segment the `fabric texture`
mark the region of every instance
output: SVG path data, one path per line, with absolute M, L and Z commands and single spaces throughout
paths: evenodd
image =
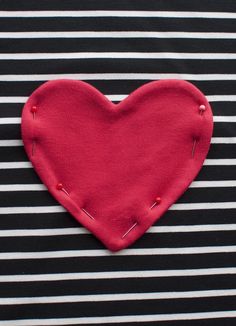
M 85 325 L 96 326 L 236 326 L 236 63 L 236 0 L 230 0 L 69 0 L 36 1 L 0 0 L 0 326 Z M 83 81 L 96 88 L 110 101 L 117 104 L 141 86 L 153 81 L 168 79 L 188 80 L 205 95 L 213 111 L 214 128 L 209 151 L 200 171 L 189 187 L 169 209 L 136 241 L 126 249 L 114 253 L 106 249 L 101 241 L 72 216 L 48 190 L 36 172 L 24 149 L 21 136 L 21 118 L 24 105 L 31 94 L 47 80 L 70 79 Z M 62 180 L 56 185 L 61 196 L 66 196 L 66 183 Z M 37 111 L 30 114 L 32 124 L 37 122 Z M 156 190 L 148 199 L 152 204 Z M 140 205 L 141 201 L 138 197 L 135 204 Z M 132 235 L 135 227 L 127 235 Z
M 118 104 L 113 103 L 97 90 L 86 82 L 71 80 L 56 80 L 47 82 L 34 91 L 25 105 L 22 116 L 22 137 L 29 158 L 40 177 L 51 193 L 76 219 L 93 233 L 112 251 L 120 250 L 130 245 L 138 238 L 182 195 L 199 171 L 208 152 L 213 128 L 213 122 L 211 108 L 204 95 L 194 85 L 181 80 L 172 80 L 154 81 L 143 85 Z M 160 202 L 153 206 L 159 196 Z

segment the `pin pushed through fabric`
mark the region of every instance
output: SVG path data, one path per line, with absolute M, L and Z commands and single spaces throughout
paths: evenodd
M 33 119 L 35 119 L 35 115 L 37 111 L 37 107 L 36 106 L 32 106 L 30 110 L 31 111 L 33 115 Z
M 199 106 L 199 109 L 200 115 L 204 115 L 203 114 L 206 109 L 206 106 L 202 104 L 202 105 Z
M 69 194 L 63 186 L 63 184 L 61 183 L 59 183 L 56 185 L 56 189 L 59 190 L 63 191 L 68 197 L 69 195 Z
M 197 140 L 195 139 L 193 140 L 192 153 L 191 152 L 192 159 L 194 157 L 195 151 L 196 150 Z
M 129 230 L 121 237 L 124 238 L 136 227 L 138 223 L 137 222 L 133 224 L 130 228 L 131 229 L 127 229 Z
M 160 204 L 161 202 L 161 197 L 157 197 L 155 201 L 151 207 L 149 208 L 151 209 Z
M 87 211 L 83 208 L 81 208 L 82 211 L 92 219 L 95 220 L 95 218 Z

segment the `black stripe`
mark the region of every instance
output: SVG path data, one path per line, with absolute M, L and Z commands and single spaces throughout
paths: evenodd
M 49 228 L 72 227 L 81 226 L 69 213 L 41 213 L 39 209 L 35 214 L 1 214 L 0 223 L 2 229 L 28 228 L 32 229 L 37 228 Z M 236 209 L 229 209 L 225 210 L 221 209 L 213 209 L 211 210 L 205 210 L 175 211 L 167 211 L 154 225 L 158 226 L 171 225 L 182 225 L 215 224 L 219 224 L 236 223 Z
M 84 39 L 76 38 L 55 39 L 36 38 L 38 39 L 0 39 L 1 53 L 26 53 L 34 52 L 38 53 L 43 52 L 102 52 L 110 51 L 115 52 L 137 52 L 141 51 L 156 52 L 203 52 L 201 53 L 210 52 L 234 53 L 236 44 L 236 39 L 172 39 L 146 38 L 134 38 L 136 39 L 128 38 L 82 38 Z
M 215 319 L 217 318 L 211 318 L 213 319 L 209 319 L 201 320 L 203 319 L 197 320 L 190 320 L 170 321 L 158 321 L 158 326 L 183 326 L 181 325 L 188 326 L 222 326 L 222 320 L 221 318 Z M 235 326 L 235 318 L 225 317 L 223 320 L 225 326 Z M 157 325 L 157 321 L 153 321 L 155 322 L 138 322 L 138 326 L 155 326 Z M 133 326 L 137 325 L 137 321 L 133 321 L 135 322 L 122 323 L 122 326 Z M 113 326 L 116 324 L 112 323 L 106 323 L 106 326 Z M 88 324 L 91 326 L 97 326 L 97 324 Z M 68 324 L 66 325 L 63 326 L 72 326 Z
M 90 317 L 104 316 L 104 311 L 109 311 L 108 316 L 131 315 L 135 314 L 138 315 L 158 313 L 170 314 L 179 312 L 184 313 L 211 311 L 221 311 L 227 305 L 227 310 L 234 310 L 236 307 L 236 297 L 225 297 L 202 298 L 170 300 L 143 300 L 131 301 L 127 304 L 127 300 L 121 301 L 108 302 L 74 303 L 43 304 L 37 305 L 4 306 L 4 310 L 0 311 L 0 318 L 8 320 L 9 316 L 8 309 L 11 308 L 11 314 L 14 316 L 16 320 L 22 318 L 26 310 L 27 312 L 26 318 L 51 318 L 55 317 L 59 318 L 74 317 L 84 317 L 89 315 Z M 19 318 L 19 312 L 21 317 Z
M 1 197 L 2 201 L 0 203 L 0 207 L 28 206 L 29 201 L 29 195 L 31 199 L 30 204 L 32 206 L 47 206 L 57 205 L 57 201 L 46 191 L 26 191 L 23 190 L 19 191 L 2 192 Z M 211 188 L 196 188 L 188 189 L 182 197 L 176 202 L 181 203 L 218 202 L 235 201 L 235 191 L 234 187 L 222 188 L 224 187 L 214 188 L 214 192 Z M 20 183 L 24 184 L 24 180 L 23 175 Z M 38 179 L 38 183 L 42 184 L 41 183 Z M 2 181 L 3 185 L 6 182 Z
M 2 83 L 0 82 L 0 96 L 29 96 L 33 90 L 43 83 L 41 83 L 34 87 L 33 86 L 29 87 L 26 84 L 26 89 L 23 85 L 17 88 L 17 83 L 7 82 L 3 82 L 4 86 L 2 88 L 1 85 Z M 90 82 L 89 83 L 96 87 L 97 83 L 99 85 L 98 89 L 104 93 L 114 94 L 117 89 L 121 83 L 120 90 L 122 94 L 130 88 L 129 93 L 134 90 L 138 87 L 143 85 L 143 82 L 137 82 L 137 86 L 137 87 L 133 86 L 136 84 L 135 82 L 124 82 L 127 84 L 122 88 L 123 81 L 109 81 L 105 86 L 105 82 L 100 85 L 100 83 Z M 22 110 L 24 105 L 23 103 L 0 103 L 0 118 L 9 117 L 21 117 Z M 224 116 L 235 116 L 235 102 L 211 102 L 211 107 L 215 116 L 219 115 Z M 197 85 L 201 83 L 194 82 L 194 84 L 200 88 L 202 92 L 207 93 L 206 88 Z M 1 94 L 2 89 L 6 89 L 6 92 Z M 232 81 L 232 87 L 229 87 L 230 89 L 234 87 L 234 83 Z M 214 91 L 214 83 L 212 83 L 212 88 Z M 4 140 L 5 133 L 1 135 Z M 107 92 L 103 92 L 103 88 L 107 90 Z M 231 95 L 235 91 L 229 91 Z M 224 136 L 229 137 L 226 132 Z M 8 136 L 12 139 L 12 134 Z M 32 85 L 37 83 L 32 82 L 31 81 Z M 227 129 L 227 124 L 224 128 Z M 33 89 L 30 91 L 31 87 Z M 25 84 L 24 82 L 21 84 Z M 0 128 L 4 128 L 3 126 Z M 27 92 L 24 91 L 27 90 Z
M 224 246 L 235 244 L 235 231 L 228 231 L 226 232 L 221 231 L 217 232 L 202 232 L 170 233 L 148 233 L 143 235 L 131 248 L 155 248 L 158 244 L 158 248 L 187 247 Z M 34 252 L 61 250 L 74 250 L 89 249 L 93 250 L 102 249 L 104 246 L 91 235 L 74 235 L 66 236 L 60 235 L 62 236 L 42 237 L 15 237 L 13 242 L 11 237 L 0 237 L 0 247 L 8 248 L 8 252 L 15 252 L 16 250 L 20 252 L 28 252 L 31 245 L 34 245 Z
M 102 76 L 100 80 L 83 80 L 92 85 L 96 88 L 102 93 L 107 95 L 118 94 L 118 89 L 120 94 L 127 95 L 133 91 L 137 88 L 151 81 L 152 80 L 126 80 L 122 79 L 114 80 L 102 80 Z M 0 81 L 0 96 L 29 96 L 34 90 L 46 81 Z M 217 81 L 212 80 L 210 81 L 189 81 L 198 87 L 201 91 L 207 95 L 230 95 L 234 94 L 236 86 L 236 80 L 226 81 L 227 80 Z M 211 105 L 213 109 L 213 113 L 217 115 L 226 115 L 235 114 L 235 102 L 212 102 Z M 19 111 L 15 116 L 20 116 L 23 104 L 11 103 L 0 103 L 0 114 L 4 114 L 1 112 L 5 109 L 5 116 L 9 116 L 14 109 L 16 105 Z M 4 65 L 4 61 L 0 60 L 0 64 Z M 44 59 L 40 64 L 45 64 Z M 33 64 L 34 60 L 30 63 Z M 159 77 L 157 73 L 157 79 Z
M 1 275 L 15 275 L 15 270 L 20 270 L 25 274 L 40 274 L 67 273 L 69 268 L 71 273 L 100 272 L 104 271 L 108 272 L 124 270 L 125 271 L 143 271 L 148 270 L 152 271 L 159 270 L 179 270 L 190 269 L 207 268 L 228 268 L 232 267 L 232 262 L 236 257 L 235 253 L 220 253 L 216 254 L 202 254 L 188 255 L 189 263 L 187 264 L 185 258 L 180 255 L 171 255 L 153 256 L 151 260 L 149 256 L 134 256 L 130 260 L 130 256 L 124 257 L 115 256 L 107 257 L 90 257 L 68 258 L 43 259 L 43 264 L 41 259 L 27 260 L 1 260 Z M 182 291 L 197 290 L 202 290 L 228 288 L 236 286 L 236 280 L 231 276 L 232 284 L 224 280 L 223 276 L 217 278 L 222 280 L 214 285 L 214 277 L 204 276 L 207 280 L 211 278 L 211 283 L 207 282 L 202 284 L 198 284 L 187 282 L 190 276 L 186 276 L 186 284 L 183 285 Z M 173 284 L 173 290 L 168 283 L 160 284 L 151 284 L 147 287 L 146 291 L 172 291 L 181 289 L 177 284 Z M 111 293 L 115 291 L 119 293 L 124 291 L 131 292 L 135 292 L 136 288 L 128 285 L 126 289 L 122 288 L 117 289 L 116 286 L 109 286 L 110 281 L 106 279 L 107 286 L 101 289 L 101 293 Z M 3 296 L 14 296 L 14 292 L 4 294 L 4 284 L 0 282 L 0 291 Z M 57 289 L 54 295 L 62 295 L 63 289 Z M 139 288 L 141 292 L 145 292 L 141 279 Z M 37 295 L 42 296 L 46 294 L 41 289 Z M 57 281 L 50 281 L 54 294 L 54 284 Z M 71 294 L 79 293 L 75 288 Z M 151 283 L 156 278 L 152 278 L 148 280 Z M 172 276 L 168 280 L 172 285 Z M 25 296 L 31 295 L 31 293 L 26 292 Z M 92 287 L 88 294 L 93 293 Z M 149 282 L 143 278 L 145 284 Z M 158 283 L 163 283 L 160 278 Z M 13 284 L 16 289 L 18 284 Z M 78 283 L 81 282 L 78 275 Z M 73 281 L 67 281 L 67 283 L 73 283 Z M 85 294 L 82 290 L 79 294 Z M 20 292 L 17 296 L 23 296 Z M 100 280 L 101 284 L 106 281 Z M 65 293 L 69 293 L 66 288 Z M 201 278 L 198 275 L 196 279 Z M 96 281 L 90 281 L 96 284 Z M 126 279 L 122 282 L 125 284 Z M 180 276 L 181 281 L 183 277 Z M 25 283 L 26 287 L 28 282 Z
M 89 0 L 83 1 L 71 0 L 64 2 L 65 1 L 51 0 L 50 2 L 46 1 L 41 3 L 34 2 L 34 1 L 22 3 L 16 2 L 9 2 L 5 0 L 2 0 L 1 5 L 1 10 L 56 10 L 79 10 L 153 10 L 182 11 L 213 11 L 215 12 L 220 11 L 231 12 L 236 11 L 236 5 L 234 0 L 225 0 L 223 4 L 221 0 L 202 0 L 200 7 L 198 2 L 181 0 L 175 0 L 174 4 L 172 1 L 151 0 L 147 1 L 143 0 L 135 0 L 134 4 L 132 0 L 120 0 L 119 2 L 115 1 L 105 0 L 101 0 L 98 2 L 95 0 Z
M 212 144 L 210 150 L 208 154 L 208 158 L 210 159 L 223 158 L 236 158 L 236 144 Z M 26 154 L 23 147 L 0 147 L 0 155 L 5 159 L 2 161 L 26 161 L 27 159 Z M 16 138 L 19 138 L 19 134 L 17 135 L 18 137 Z
M 13 180 L 15 184 L 32 184 L 30 183 L 36 184 L 41 182 L 35 171 L 32 169 L 26 168 L 24 169 L 20 168 L 18 169 L 0 169 L 0 183 L 5 184 L 13 184 Z M 196 181 L 208 181 L 219 180 L 219 175 L 221 180 L 236 180 L 236 170 L 234 165 L 230 166 L 218 165 L 220 166 L 203 166 L 203 167 L 196 178 Z M 218 191 L 218 190 L 210 187 L 209 192 Z M 34 197 L 34 192 L 30 192 L 30 196 L 32 194 Z M 40 192 L 40 196 L 45 196 Z M 219 188 L 219 191 L 224 190 L 221 188 Z M 189 189 L 188 192 L 194 191 Z M 17 200 L 17 196 L 15 196 L 15 200 Z M 20 195 L 19 193 L 16 194 Z M 6 194 L 9 195 L 9 193 Z
M 209 27 L 209 18 L 202 18 L 194 20 L 190 18 L 165 18 L 143 17 L 120 17 L 116 18 L 112 17 L 94 17 L 93 19 L 85 17 L 73 18 L 63 17 L 65 18 L 60 17 L 40 18 L 35 17 L 33 18 L 2 18 L 0 22 L 0 30 L 3 32 L 14 32 L 29 31 L 30 28 L 34 31 L 111 31 L 175 31 L 194 32 L 235 32 L 236 30 L 234 19 L 220 19 L 217 24 L 213 24 Z
M 6 60 L 0 62 L 1 74 L 11 74 L 13 70 L 15 74 L 38 74 L 81 73 L 158 73 L 184 73 L 195 74 L 199 73 L 212 74 L 219 74 L 236 73 L 236 60 L 225 60 L 223 66 L 221 60 L 201 60 L 201 65 L 195 60 L 184 59 L 182 60 L 157 60 L 151 59 L 147 60 L 143 59 L 109 59 L 82 59 L 84 60 L 76 59 L 64 60 L 60 59 L 54 60 L 46 60 L 43 65 L 41 60 L 35 60 L 31 61 L 25 60 L 16 61 L 12 60 Z
M 29 282 L 20 282 L 0 283 L 0 291 L 4 297 L 13 296 L 19 297 L 22 296 L 35 296 L 35 290 L 38 296 L 57 295 L 61 295 L 94 294 L 125 293 L 130 293 L 138 291 L 143 292 L 156 292 L 201 290 L 218 289 L 226 289 L 236 287 L 236 282 L 235 275 L 227 275 L 202 276 L 166 277 L 159 278 L 157 277 L 147 278 L 127 278 L 111 280 L 105 280 L 101 279 L 97 280 L 92 279 L 88 281 L 83 280 L 51 281 Z M 43 264 L 38 265 L 38 269 L 37 274 L 41 272 Z M 9 292 L 9 286 L 10 286 L 13 292 Z M 73 262 L 78 265 L 78 260 Z M 67 260 L 63 262 L 67 265 Z

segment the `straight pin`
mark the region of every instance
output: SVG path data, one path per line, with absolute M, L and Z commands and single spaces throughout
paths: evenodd
M 124 238 L 125 238 L 129 232 L 130 233 L 132 231 L 134 227 L 136 227 L 138 223 L 137 222 L 133 224 L 130 228 L 131 229 L 127 229 L 129 230 L 121 237 Z
M 152 209 L 155 205 L 156 207 L 156 202 L 154 202 L 152 206 L 149 208 Z
M 92 219 L 95 220 L 93 216 L 83 208 L 81 208 L 82 211 Z
M 198 140 L 194 139 L 192 149 L 192 155 L 191 155 L 193 159 L 194 156 L 196 147 L 197 141 Z
M 69 194 L 64 188 L 60 189 L 68 196 L 69 196 Z
M 156 200 L 150 208 L 151 209 L 157 205 L 161 203 L 161 198 L 159 197 L 157 197 Z

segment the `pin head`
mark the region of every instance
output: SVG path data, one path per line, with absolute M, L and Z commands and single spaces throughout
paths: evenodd
M 160 204 L 161 202 L 161 197 L 156 197 L 156 204 Z
M 62 183 L 58 183 L 56 186 L 57 191 L 58 190 L 62 190 L 63 188 L 63 187 Z
M 202 104 L 202 105 L 199 106 L 199 110 L 201 111 L 205 111 L 206 110 L 206 106 Z
M 38 112 L 37 111 L 37 107 L 36 106 L 32 106 L 31 108 L 31 112 L 34 113 Z

